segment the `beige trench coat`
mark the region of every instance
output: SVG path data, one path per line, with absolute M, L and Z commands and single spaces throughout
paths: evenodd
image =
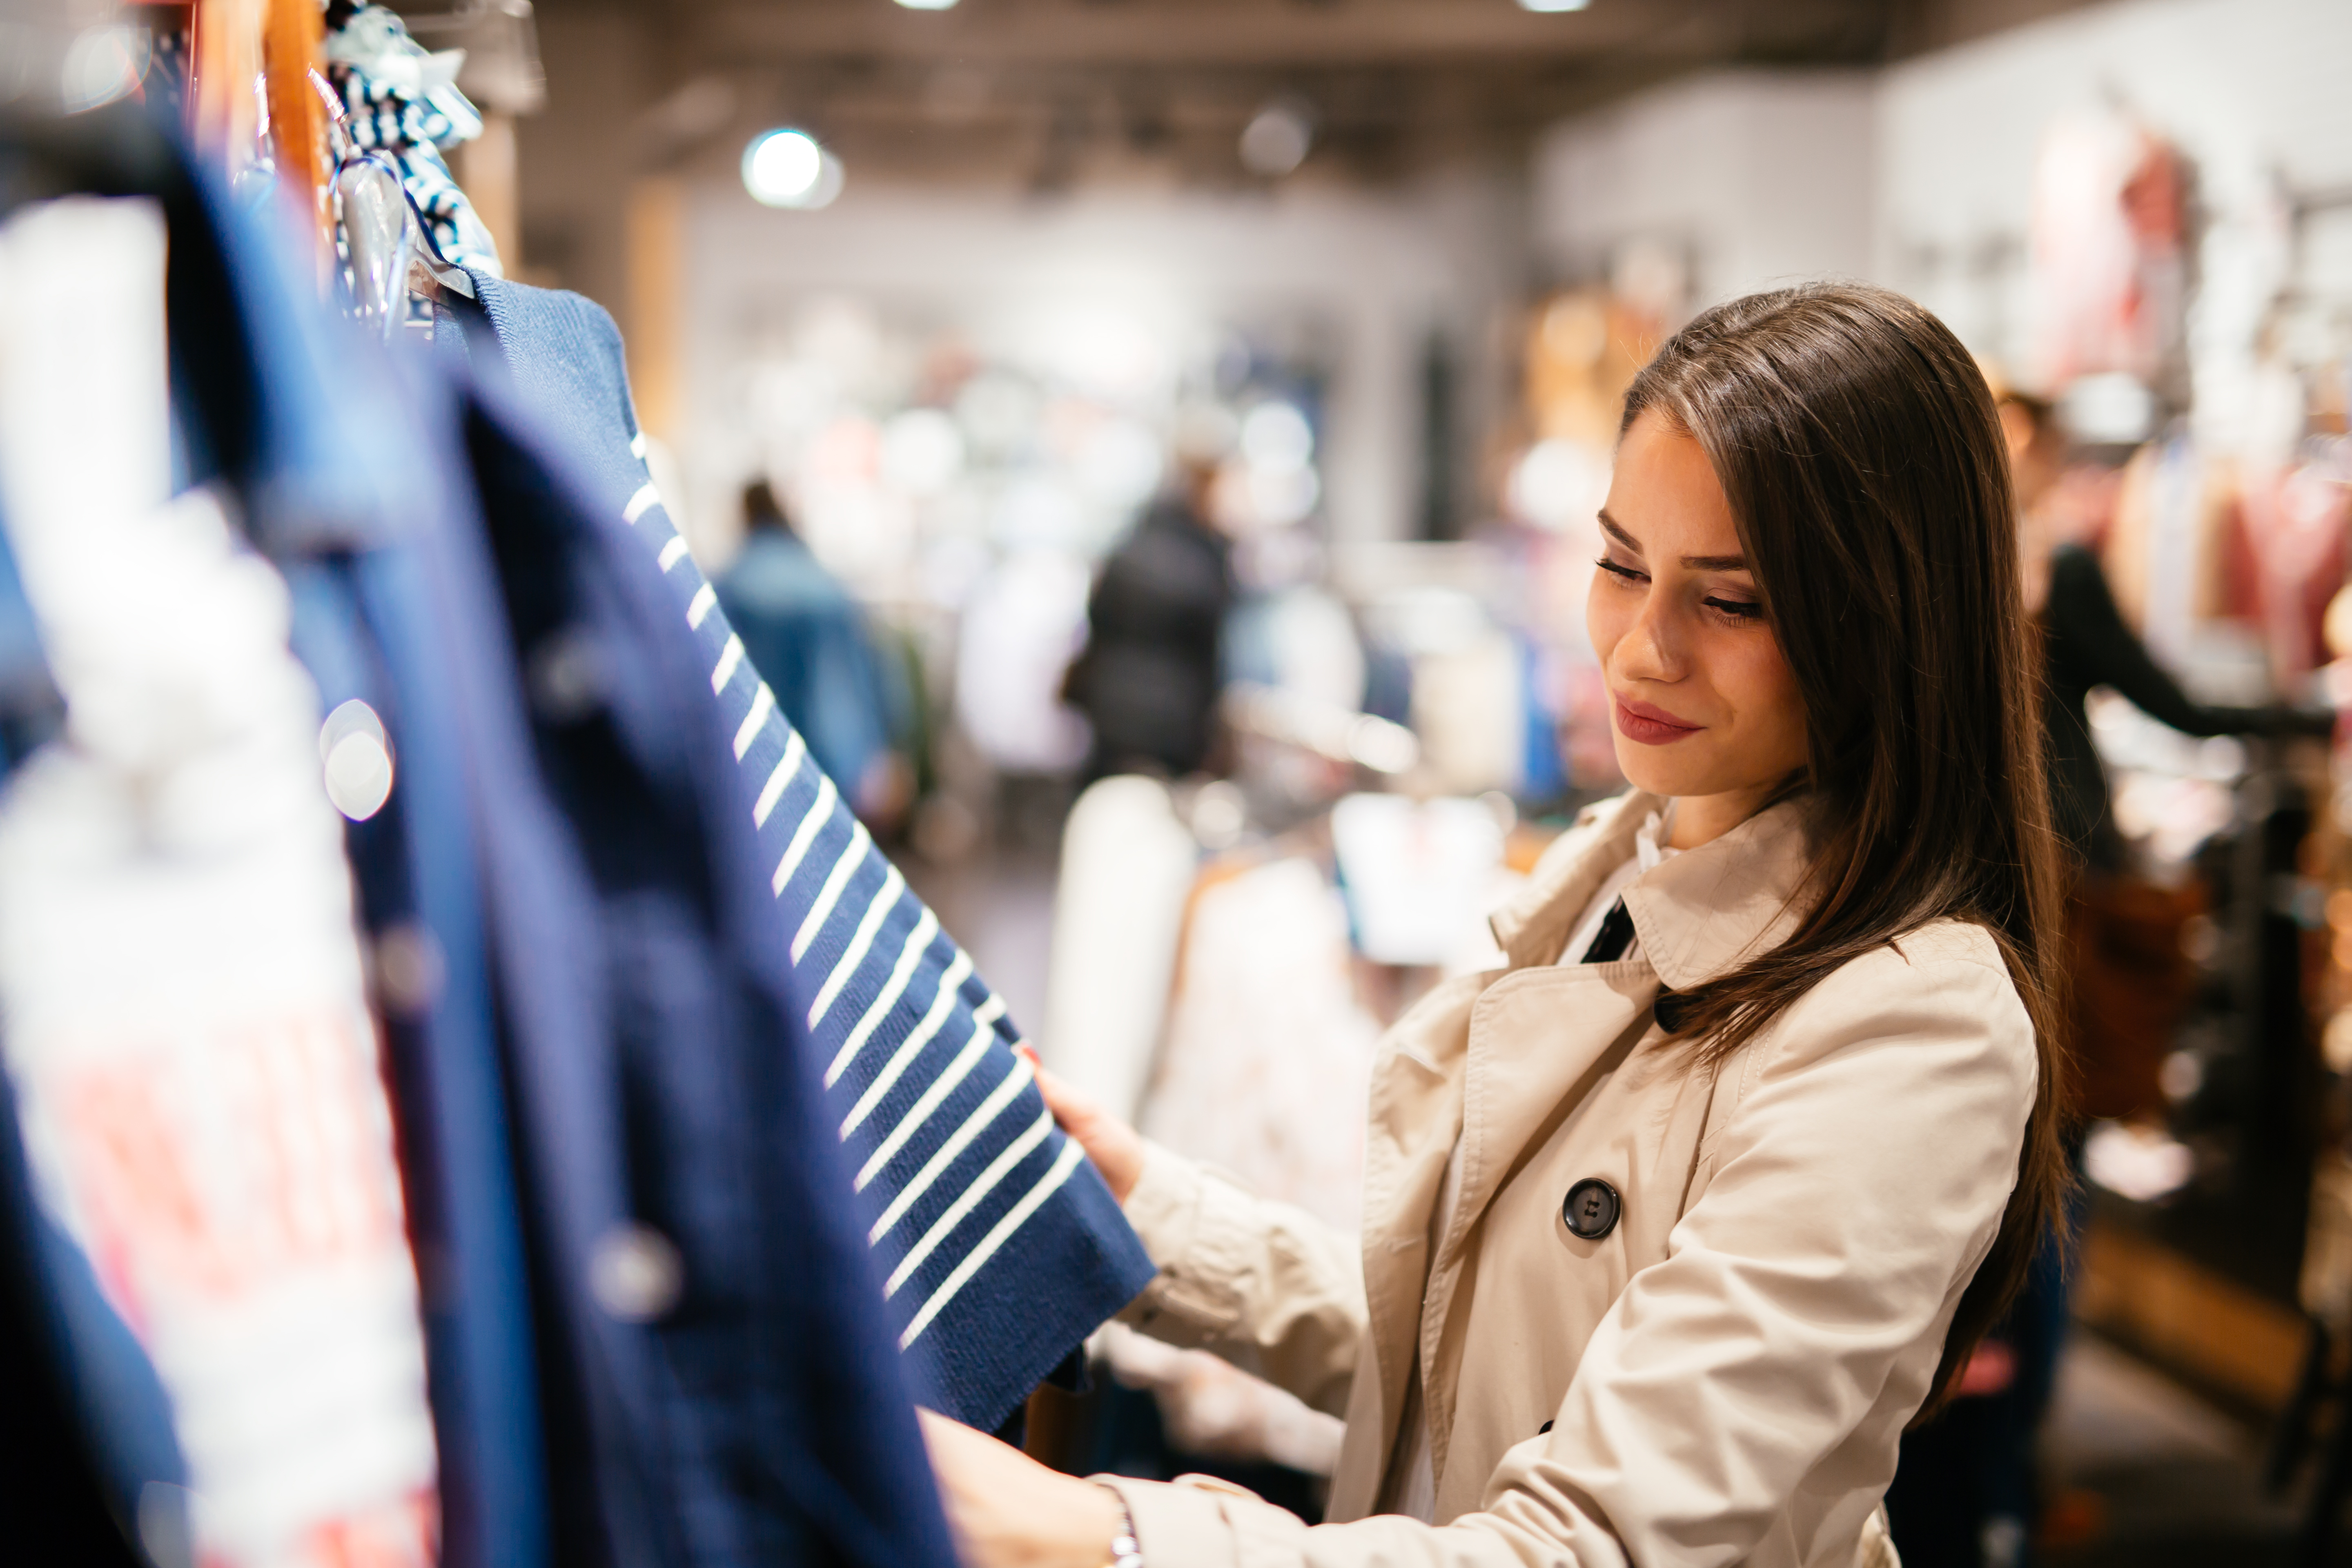
M 1604 964 L 1558 964 L 1570 926 L 1660 800 L 1636 793 L 1587 812 L 1494 923 L 1508 966 L 1445 983 L 1400 1020 L 1382 1042 L 1372 1085 L 1361 1244 L 1155 1146 L 1126 1208 L 1163 1272 L 1123 1316 L 1156 1338 L 1211 1349 L 1348 1420 L 1326 1526 L 1312 1528 L 1236 1489 L 1196 1477 L 1171 1486 L 1106 1478 L 1127 1500 L 1149 1568 L 1754 1564 L 1760 1568 L 1845 1568 L 1894 1563 L 1880 1509 L 1904 1426 L 1926 1398 L 1959 1297 L 1990 1247 L 2013 1184 L 2037 1071 L 2031 1026 L 1992 938 L 1979 926 L 1943 921 L 1839 968 L 1747 1047 L 1709 1069 L 1663 1041 L 1651 1014 L 1658 990 L 1696 986 L 1786 935 L 1807 856 L 1799 805 L 1785 805 L 1643 875 L 1626 894 L 1640 955 Z M 1381 1514 L 1414 1357 L 1425 1388 L 1438 1524 Z M 1622 1194 L 1622 1218 L 1597 1240 L 1571 1233 L 1561 1214 L 1567 1190 L 1593 1176 Z M 1465 1146 L 1459 1201 L 1433 1247 L 1432 1215 L 1456 1139 Z

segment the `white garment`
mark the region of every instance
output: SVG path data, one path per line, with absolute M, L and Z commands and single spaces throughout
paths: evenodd
M 1193 892 L 1163 1046 L 1139 1124 L 1152 1140 L 1234 1173 L 1267 1197 L 1297 1205 L 1351 1235 L 1360 1226 L 1369 1084 L 1381 1028 L 1355 995 L 1347 908 L 1319 864 L 1301 857 L 1287 857 L 1235 872 L 1230 863 L 1209 867 Z M 1344 1428 L 1340 1420 L 1199 1350 L 1175 1351 L 1134 1334 L 1105 1334 L 1101 1344 L 1122 1382 L 1152 1389 L 1171 1437 L 1184 1452 L 1275 1461 L 1326 1477 L 1335 1467 Z M 1117 784 L 1160 790 L 1148 780 L 1108 779 L 1083 797 L 1078 811 Z M 1109 921 L 1095 945 L 1139 927 L 1132 911 Z M 1133 878 L 1104 893 L 1137 896 Z M 1058 920 L 1091 918 L 1066 904 Z M 1130 845 L 1121 861 L 1134 865 L 1138 851 Z M 1073 812 L 1071 843 L 1083 824 Z M 1056 958 L 1066 951 L 1057 926 Z
M 1612 907 L 1642 875 L 1683 852 L 1664 843 L 1671 829 L 1673 808 L 1670 803 L 1664 813 L 1651 813 L 1634 837 L 1633 855 L 1604 879 L 1587 906 L 1562 953 L 1561 963 L 1580 963 Z M 1421 1376 L 1417 1363 L 1409 1382 L 1402 1429 L 1410 1435 L 1391 1510 L 1427 1522 L 1434 1522 L 1435 1481 L 1429 1426 L 1423 1403 Z M 1451 1224 L 1462 1184 L 1464 1149 L 1458 1139 L 1450 1156 L 1437 1203 L 1433 1212 L 1428 1254 L 1433 1264 L 1440 1243 Z M 1620 960 L 1639 955 L 1637 935 Z
M 1137 1119 L 1168 1013 L 1188 904 L 1199 868 L 1200 847 L 1177 812 L 1166 784 L 1152 778 L 1127 775 L 1100 780 L 1083 793 L 1071 809 L 1064 833 L 1055 898 L 1041 1054 L 1053 1072 L 1089 1091 L 1124 1120 Z

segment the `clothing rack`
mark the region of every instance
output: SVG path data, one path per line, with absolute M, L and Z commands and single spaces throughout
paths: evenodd
M 191 68 L 163 99 L 0 126 L 0 242 L 18 277 L 62 280 L 0 315 L 0 633 L 18 562 L 34 607 L 76 606 L 119 659 L 55 661 L 68 724 L 98 665 L 127 669 L 141 711 L 184 677 L 276 704 L 253 723 L 269 788 L 210 792 L 251 830 L 309 867 L 306 889 L 259 900 L 299 940 L 260 940 L 217 899 L 195 919 L 149 920 L 133 906 L 163 848 L 143 817 L 100 837 L 121 863 L 53 879 L 80 902 L 82 926 L 27 920 L 24 879 L 0 883 L 0 1290 L 32 1301 L 28 1376 L 66 1384 L 45 1401 L 0 1397 L 0 1441 L 72 1457 L 89 1518 L 225 1568 L 290 1560 L 287 1542 L 321 1531 L 401 1568 L 756 1559 L 940 1565 L 953 1560 L 914 1419 L 913 1394 L 971 1425 L 998 1429 L 1153 1272 L 1108 1189 L 1046 1112 L 1003 1005 L 854 816 L 777 708 L 651 484 L 612 320 L 585 299 L 506 282 L 466 241 L 436 148 L 467 105 L 443 98 L 433 131 L 363 78 L 370 61 L 419 58 L 389 11 L 340 54 L 308 0 L 199 0 L 183 26 Z M 366 1300 L 338 1304 L 319 1254 L 266 1256 L 243 1297 L 304 1328 L 263 1344 L 254 1319 L 191 1300 L 180 1247 L 124 1227 L 104 1190 L 110 1149 L 157 1152 L 131 1185 L 241 1245 L 258 1205 L 366 1193 Z M 220 1053 L 257 1038 L 310 1053 L 256 1102 L 346 1134 L 286 1136 L 240 1098 L 173 1093 L 105 966 L 175 975 L 189 1000 L 249 954 L 289 955 L 340 1011 L 330 1032 L 280 1028 L 297 991 L 249 986 L 260 1011 L 173 1045 L 196 1084 L 255 1076 Z M 116 770 L 62 797 L 152 816 L 173 764 L 39 742 L 0 710 L 0 768 Z M 239 681 L 128 630 L 127 605 L 207 614 L 265 673 Z M 294 1192 L 173 1166 L 173 1152 L 288 1148 L 346 1164 Z M 8 932 L 83 931 L 48 1017 L 97 1017 L 87 1030 L 27 1037 L 15 1004 L 47 981 Z M 61 1113 L 93 1048 L 130 1063 L 83 1123 Z M 20 817 L 17 788 L 0 793 L 0 848 L 76 839 Z M 359 1400 L 322 1381 L 321 1359 L 383 1373 Z M 273 200 L 316 220 L 316 242 L 288 255 Z M 363 263 L 390 260 L 368 315 L 352 280 Z M 91 1407 L 89 1390 L 144 1391 L 138 1410 Z M 21 1181 L 25 1149 L 81 1151 Z M 334 1497 L 275 1484 L 323 1466 Z M 37 685 L 0 669 L 0 698 Z

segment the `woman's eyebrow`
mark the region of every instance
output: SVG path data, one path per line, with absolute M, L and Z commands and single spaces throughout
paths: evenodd
M 1745 554 L 1709 556 L 1685 555 L 1680 558 L 1680 564 L 1687 570 L 1701 571 L 1741 572 L 1750 569 Z M 1598 515 L 1598 521 L 1601 529 L 1619 543 L 1638 556 L 1643 553 L 1640 543 L 1603 510 Z
M 1638 557 L 1643 553 L 1639 542 L 1616 521 L 1606 510 L 1598 511 L 1597 520 L 1601 528 L 1613 540 Z

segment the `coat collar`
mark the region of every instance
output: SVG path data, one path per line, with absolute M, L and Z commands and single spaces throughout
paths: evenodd
M 1786 939 L 1805 912 L 1804 882 L 1811 858 L 1802 800 L 1790 800 L 1762 812 L 1707 845 L 1675 857 L 1640 877 L 1623 895 L 1642 948 L 1664 987 L 1679 992 L 1706 983 Z M 1664 798 L 1637 790 L 1597 805 L 1536 869 L 1529 885 L 1491 918 L 1496 936 L 1515 969 L 1552 963 L 1604 878 L 1633 853 L 1633 837 L 1650 814 L 1665 809 Z

